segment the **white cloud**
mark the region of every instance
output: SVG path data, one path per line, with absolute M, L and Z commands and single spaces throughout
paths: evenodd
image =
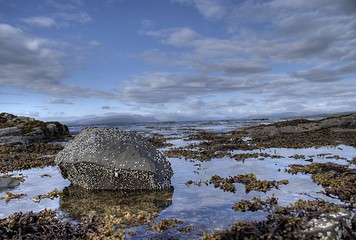
M 55 95 L 65 95 L 85 97 L 95 96 L 103 98 L 115 98 L 115 95 L 110 93 L 74 85 L 65 84 L 61 82 L 69 76 L 69 68 L 65 63 L 67 56 L 65 52 L 61 49 L 65 44 L 42 38 L 35 37 L 28 34 L 19 29 L 6 24 L 0 24 L 0 53 L 0 85 L 5 86 L 14 87 L 22 89 L 30 89 L 41 93 Z
M 161 72 L 162 73 L 153 73 L 134 77 L 128 87 L 119 90 L 120 92 L 121 99 L 125 101 L 132 102 L 152 104 L 174 102 L 185 100 L 190 97 L 221 93 L 225 93 L 237 91 L 256 92 L 260 92 L 267 83 L 266 78 L 262 78 L 258 76 L 243 77 L 231 76 L 221 76 L 217 77 L 209 76 L 196 76 L 178 75 Z
M 224 5 L 225 1 L 219 0 L 173 0 L 173 2 L 175 2 L 188 5 L 193 5 L 199 12 L 202 15 L 206 18 L 212 20 L 217 20 L 222 18 L 226 13 L 226 6 Z
M 156 30 L 142 33 L 155 38 L 161 43 L 174 47 L 172 51 L 163 51 L 156 49 L 146 50 L 140 57 L 154 64 L 167 65 L 188 71 L 189 75 L 182 73 L 152 73 L 137 77 L 121 91 L 123 100 L 139 103 L 149 103 L 153 104 L 185 101 L 180 110 L 183 114 L 198 115 L 204 113 L 212 116 L 213 112 L 208 113 L 208 109 L 222 109 L 227 113 L 252 113 L 249 108 L 260 112 L 307 111 L 319 111 L 326 105 L 339 106 L 341 110 L 354 108 L 348 100 L 356 90 L 355 81 L 352 80 L 356 73 L 356 51 L 354 47 L 356 35 L 356 21 L 354 17 L 344 13 L 345 9 L 341 6 L 351 4 L 345 0 L 339 3 L 328 1 L 326 5 L 321 1 L 293 1 L 290 6 L 282 1 L 259 2 L 249 1 L 234 5 L 224 19 L 230 29 L 235 28 L 235 32 L 228 32 L 228 37 L 207 37 L 199 32 L 187 27 Z M 251 94 L 258 100 L 247 106 L 226 107 L 202 100 L 196 101 L 192 107 L 192 98 L 204 99 L 221 93 L 230 95 Z M 196 1 L 183 0 L 179 3 L 192 5 Z M 288 65 L 288 70 L 282 69 Z
M 77 10 L 79 11 L 69 12 L 60 12 L 56 14 L 56 18 L 57 17 L 67 22 L 77 22 L 82 24 L 85 23 L 92 21 L 92 19 L 89 14 L 81 10 Z
M 88 45 L 92 47 L 97 47 L 101 45 L 100 43 L 94 40 L 91 40 L 87 42 Z
M 186 28 L 173 28 L 158 30 L 141 31 L 141 33 L 145 35 L 150 36 L 161 39 L 162 43 L 178 47 L 186 47 L 193 46 L 195 45 L 195 41 L 199 38 L 199 34 L 197 34 L 194 30 L 184 27 Z
M 24 116 L 33 117 L 34 118 L 38 118 L 40 115 L 40 113 L 35 111 L 29 111 L 25 112 L 23 114 L 19 114 L 19 115 Z
M 194 31 L 188 28 L 181 28 L 179 29 L 175 29 L 172 31 L 170 33 L 165 42 L 166 43 L 170 45 L 177 46 L 185 46 L 190 45 L 190 43 L 196 39 L 199 35 Z
M 155 26 L 155 22 L 153 20 L 147 19 L 143 19 L 145 20 L 142 20 L 141 24 L 141 28 L 144 29 L 151 29 Z
M 56 21 L 52 18 L 44 16 L 39 16 L 35 17 L 32 17 L 24 19 L 23 21 L 28 24 L 34 26 L 40 27 L 44 27 L 49 28 L 57 26 L 57 25 Z
M 50 104 L 61 104 L 68 105 L 72 105 L 73 103 L 65 99 L 57 98 L 51 98 L 53 99 L 46 100 L 45 103 Z

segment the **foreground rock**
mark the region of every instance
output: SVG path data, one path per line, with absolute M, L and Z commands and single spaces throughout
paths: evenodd
M 145 189 L 160 190 L 172 188 L 170 179 L 173 174 L 169 161 L 146 140 L 134 132 L 128 132 L 113 128 L 108 129 L 98 128 L 86 128 L 79 133 L 74 139 L 70 141 L 60 153 L 56 156 L 56 161 L 63 176 L 71 181 L 75 185 L 88 189 L 103 189 L 112 190 L 125 189 L 132 190 Z
M 70 134 L 67 126 L 63 125 L 58 122 L 44 122 L 36 120 L 32 118 L 12 115 L 7 113 L 0 113 L 0 146 L 4 145 L 8 145 L 19 144 L 27 145 L 34 142 L 46 142 L 50 141 L 61 140 L 66 137 Z

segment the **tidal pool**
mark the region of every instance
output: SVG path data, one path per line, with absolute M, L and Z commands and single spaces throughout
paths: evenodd
M 287 205 L 299 199 L 311 200 L 320 199 L 336 203 L 343 203 L 336 199 L 329 197 L 322 193 L 323 187 L 313 182 L 310 175 L 304 174 L 293 175 L 284 171 L 291 164 L 311 164 L 305 159 L 297 159 L 290 157 L 296 154 L 303 155 L 315 162 L 331 162 L 348 165 L 347 160 L 336 160 L 337 156 L 350 160 L 356 157 L 356 148 L 342 145 L 336 147 L 308 148 L 301 149 L 275 148 L 252 151 L 234 151 L 233 153 L 246 153 L 261 152 L 283 156 L 282 158 L 274 158 L 268 157 L 263 160 L 255 158 L 249 158 L 244 161 L 237 161 L 229 157 L 202 162 L 195 160 L 187 160 L 179 158 L 168 158 L 172 165 L 174 173 L 172 180 L 174 190 L 160 193 L 138 192 L 127 193 L 123 192 L 89 192 L 70 186 L 70 182 L 62 178 L 56 167 L 50 167 L 10 172 L 15 176 L 25 175 L 25 181 L 13 189 L 0 190 L 0 196 L 5 196 L 5 191 L 26 194 L 26 196 L 6 202 L 0 200 L 0 219 L 14 212 L 39 211 L 45 208 L 50 209 L 55 209 L 69 220 L 78 221 L 83 217 L 89 217 L 93 213 L 125 219 L 117 224 L 122 228 L 136 232 L 134 236 L 127 235 L 127 239 L 142 239 L 156 237 L 165 237 L 173 235 L 178 238 L 195 239 L 201 238 L 204 232 L 210 233 L 216 230 L 226 229 L 238 220 L 255 221 L 261 220 L 269 214 L 261 211 L 253 212 L 240 212 L 232 210 L 232 206 L 241 199 L 250 200 L 254 197 L 260 197 L 264 199 L 273 195 L 277 198 L 280 205 Z M 226 192 L 209 184 L 204 184 L 214 175 L 226 177 L 247 173 L 254 173 L 259 180 L 279 180 L 286 179 L 290 182 L 286 185 L 281 185 L 279 189 L 273 189 L 265 193 L 256 191 L 245 193 L 245 188 L 243 184 L 235 183 L 236 193 Z M 192 131 L 209 130 L 212 124 L 201 125 L 176 125 L 169 123 L 165 125 L 151 126 L 134 125 L 133 129 L 146 133 L 159 133 L 166 137 L 174 135 L 179 138 L 168 141 L 176 147 L 186 145 L 193 142 L 183 140 L 189 133 L 185 130 L 189 127 Z M 135 221 L 135 217 L 142 215 L 152 217 L 152 221 L 158 221 L 164 218 L 184 221 L 177 229 L 170 229 L 162 233 L 147 229 L 147 223 Z M 56 188 L 64 192 L 61 196 L 52 200 L 44 199 L 37 203 L 33 201 L 35 197 L 52 191 Z M 244 124 L 233 122 L 220 122 L 217 127 L 212 127 L 214 131 L 221 131 L 230 130 L 237 125 L 241 126 Z M 187 233 L 182 233 L 177 230 L 190 225 L 195 227 Z M 196 182 L 202 182 L 201 186 L 193 184 L 189 186 L 185 183 L 189 180 Z

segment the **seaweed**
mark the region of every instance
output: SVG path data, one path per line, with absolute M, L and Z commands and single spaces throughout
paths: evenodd
M 27 195 L 25 194 L 16 194 L 9 192 L 4 193 L 8 196 L 4 197 L 0 197 L 0 200 L 6 200 L 4 201 L 8 202 L 13 199 L 16 199 L 21 198 Z
M 356 169 L 352 168 L 348 168 L 347 166 L 328 162 L 329 163 L 314 163 L 307 165 L 291 164 L 288 173 L 295 174 L 300 173 L 304 173 L 311 174 L 313 181 L 321 185 L 325 188 L 325 192 L 327 196 L 333 195 L 338 197 L 342 201 L 349 203 L 356 203 L 356 188 L 355 184 L 356 180 Z
M 55 198 L 57 198 L 63 193 L 56 188 L 54 190 L 46 194 L 42 194 L 38 195 L 32 199 L 32 201 L 38 203 L 43 199 L 47 198 L 53 200 Z
M 59 151 L 63 149 L 63 146 L 53 144 L 45 143 L 32 143 L 34 144 L 25 145 L 0 146 L 0 172 L 7 172 L 17 170 L 23 170 L 38 167 L 42 168 L 48 166 L 54 166 L 55 164 L 54 162 L 55 156 Z
M 218 187 L 224 191 L 228 191 L 235 192 L 236 189 L 234 183 L 241 183 L 245 185 L 245 192 L 248 193 L 251 191 L 260 191 L 265 193 L 273 188 L 278 189 L 279 189 L 280 185 L 285 185 L 289 183 L 288 180 L 273 181 L 263 180 L 259 180 L 257 179 L 255 174 L 251 173 L 249 174 L 241 174 L 234 176 L 226 178 L 222 178 L 222 177 L 216 175 L 212 176 L 209 182 L 209 183 L 214 185 L 214 187 Z
M 154 224 L 150 225 L 149 224 L 149 229 L 154 230 L 161 233 L 169 229 L 170 228 L 177 228 L 181 223 L 182 225 L 183 221 L 175 219 L 169 219 L 163 218 L 163 219 Z
M 266 220 L 257 222 L 255 221 L 250 222 L 246 221 L 238 221 L 229 229 L 208 234 L 204 234 L 203 239 L 289 239 L 319 239 L 321 233 L 319 231 L 315 231 L 311 223 L 313 219 L 328 218 L 329 214 L 340 214 L 340 220 L 335 220 L 334 223 L 338 222 L 339 226 L 338 229 L 344 232 L 340 236 L 346 237 L 346 239 L 352 239 L 352 235 L 350 225 L 341 220 L 341 215 L 345 217 L 343 207 L 335 204 L 319 200 L 299 200 L 296 202 L 285 207 L 278 205 L 278 200 L 273 196 L 264 201 L 259 198 L 253 198 L 253 202 L 246 200 L 242 200 L 236 203 L 232 208 L 236 211 L 257 211 L 261 210 L 269 213 Z M 328 232 L 324 233 L 329 236 Z

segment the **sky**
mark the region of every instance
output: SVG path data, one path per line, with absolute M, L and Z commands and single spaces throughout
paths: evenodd
M 257 115 L 271 115 L 285 113 L 311 114 L 356 111 L 356 0 L 346 0 L 183 0 L 0 0 L 0 111 L 43 119 L 59 119 L 90 116 L 137 115 L 154 117 L 161 120 L 208 119 L 231 119 Z

